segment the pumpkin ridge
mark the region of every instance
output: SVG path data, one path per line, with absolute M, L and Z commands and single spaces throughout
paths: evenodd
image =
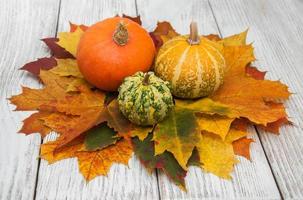
M 193 95 L 195 96 L 199 94 L 201 89 L 199 86 L 200 85 L 204 84 L 203 83 L 202 75 L 203 73 L 203 66 L 201 62 L 199 54 L 197 49 L 195 49 L 195 53 L 197 61 L 197 79 L 198 79 L 196 83 L 195 89 L 193 91 Z
M 201 48 L 205 49 L 206 52 L 208 57 L 212 60 L 213 64 L 214 65 L 211 65 L 215 72 L 215 85 L 214 90 L 217 90 L 220 85 L 220 76 L 219 72 L 220 74 L 218 67 L 218 63 L 216 59 L 203 47 Z
M 173 73 L 172 84 L 175 85 L 180 76 L 182 68 L 182 66 L 186 58 L 188 52 L 190 48 L 190 46 L 188 46 L 184 51 L 178 61 L 175 69 Z
M 183 45 L 181 44 L 177 44 L 179 43 L 175 44 L 175 45 L 170 47 L 163 52 L 165 53 L 163 53 L 157 58 L 157 62 L 161 62 L 161 59 L 166 55 L 169 53 L 171 53 L 169 52 L 175 48 L 178 48 L 176 47 Z

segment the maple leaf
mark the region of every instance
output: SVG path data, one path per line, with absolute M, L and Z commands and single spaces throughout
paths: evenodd
M 45 86 L 44 88 L 40 89 L 33 89 L 25 87 L 22 87 L 22 93 L 18 95 L 14 96 L 13 96 L 9 99 L 12 103 L 16 105 L 16 110 L 37 110 L 39 109 L 41 105 L 46 104 L 52 101 L 57 99 L 66 97 L 66 95 L 67 95 L 65 91 L 68 85 L 71 81 L 71 79 L 64 77 L 57 76 L 57 75 L 49 71 L 41 71 L 40 76 L 39 76 Z
M 49 71 L 60 76 L 72 76 L 74 77 L 83 79 L 83 76 L 80 71 L 78 67 L 77 62 L 75 59 L 57 59 L 57 66 Z
M 86 151 L 83 142 L 84 142 L 85 134 L 72 141 L 72 142 L 58 150 L 58 148 L 64 141 L 63 137 L 58 138 L 56 141 L 47 142 L 41 146 L 41 153 L 40 157 L 48 161 L 49 165 L 60 160 L 70 158 L 77 157 L 80 171 L 83 175 L 87 181 L 89 181 L 97 176 L 102 175 L 106 175 L 109 169 L 113 163 L 118 163 L 127 164 L 133 152 L 132 145 L 130 140 L 123 139 L 119 141 L 114 145 L 111 145 L 101 150 L 93 151 Z
M 232 171 L 234 166 L 238 161 L 235 156 L 233 149 L 232 142 L 242 137 L 246 136 L 247 133 L 242 131 L 231 129 L 227 136 L 224 142 L 219 136 L 203 131 L 202 133 L 202 137 L 201 141 L 197 147 L 197 148 L 202 166 L 201 166 L 205 171 L 210 172 L 218 176 L 224 178 L 229 179 L 231 178 L 230 174 Z
M 30 62 L 26 64 L 22 67 L 19 69 L 24 70 L 25 70 L 31 73 L 35 76 L 37 76 L 39 75 L 41 70 L 48 70 L 56 66 L 57 64 L 56 59 L 52 57 L 49 58 L 45 57 L 46 58 L 41 58 L 35 61 L 31 62 Z
M 249 161 L 250 159 L 250 144 L 255 141 L 254 140 L 249 138 L 243 137 L 245 138 L 241 138 L 237 140 L 232 143 L 234 152 L 237 155 L 239 155 L 244 157 L 248 159 Z
M 70 22 L 69 25 L 70 23 L 70 32 L 75 32 L 79 27 L 82 31 L 86 32 L 85 31 L 90 27 L 82 24 L 80 25 L 74 24 Z
M 248 29 L 246 30 L 245 31 L 238 34 L 232 35 L 228 37 L 224 38 L 222 39 L 224 40 L 220 40 L 219 43 L 223 43 L 226 46 L 239 46 L 244 45 L 246 44 L 246 40 L 248 31 Z
M 75 153 L 83 148 L 83 146 L 84 136 L 82 136 L 75 139 L 75 140 L 62 148 L 58 151 L 57 148 L 61 143 L 63 141 L 63 137 L 59 137 L 57 140 L 48 142 L 44 144 L 41 145 L 41 150 L 40 157 L 45 160 L 48 161 L 49 164 L 52 164 L 60 160 L 61 160 L 74 157 L 76 156 Z
M 153 131 L 153 127 L 145 127 L 137 126 L 133 125 L 132 129 L 127 133 L 129 134 L 123 135 L 122 136 L 126 137 L 124 136 L 133 137 L 138 137 L 142 142 L 148 135 L 148 134 L 152 132 Z
M 189 159 L 187 163 L 187 167 L 192 166 L 194 166 L 201 167 L 202 165 L 199 153 L 196 147 L 195 147 L 190 158 Z
M 113 163 L 119 163 L 127 165 L 133 151 L 131 140 L 123 139 L 119 141 L 115 145 L 111 145 L 101 150 L 93 151 L 85 151 L 81 150 L 76 152 L 75 154 L 78 159 L 79 167 L 80 171 L 88 182 L 97 176 L 102 175 L 106 175 Z
M 58 35 L 59 41 L 56 43 L 59 45 L 69 52 L 75 57 L 76 57 L 77 48 L 79 41 L 81 37 L 84 32 L 80 27 L 77 27 L 75 31 L 73 32 L 60 32 Z
M 120 112 L 118 103 L 116 98 L 113 98 L 106 106 L 104 110 L 103 109 L 102 117 L 107 119 L 107 125 L 117 131 L 119 136 L 128 138 L 138 136 L 140 140 L 142 140 L 147 137 L 148 133 L 152 132 L 153 128 L 153 127 L 146 126 L 148 127 L 143 127 L 132 124 L 129 120 L 125 118 L 121 112 Z
M 277 120 L 277 121 L 269 123 L 265 126 L 261 125 L 256 126 L 264 130 L 275 134 L 279 134 L 279 130 L 281 126 L 285 124 L 292 125 L 292 122 L 291 122 L 285 117 L 282 118 Z
M 162 153 L 166 150 L 172 153 L 175 157 L 183 169 L 187 169 L 187 162 L 191 155 L 194 148 L 200 143 L 201 137 L 201 130 L 199 126 L 198 119 L 196 113 L 216 114 L 234 116 L 231 110 L 223 104 L 217 103 L 207 98 L 198 100 L 194 101 L 179 100 L 175 100 L 175 108 L 163 121 L 158 123 L 153 133 L 154 133 L 153 139 L 155 142 L 155 154 L 157 155 Z
M 201 139 L 200 132 L 197 121 L 196 120 L 195 113 L 190 110 L 182 109 L 175 108 L 166 119 L 157 125 L 154 131 L 154 135 L 153 139 L 155 142 L 155 155 L 161 154 L 167 150 L 172 153 L 179 163 L 183 169 L 187 169 L 186 163 L 190 157 L 195 146 L 199 144 Z
M 106 119 L 107 123 L 108 126 L 121 134 L 127 133 L 131 130 L 133 125 L 130 122 L 130 121 L 125 118 L 120 111 L 117 99 L 113 99 L 110 103 L 105 106 L 101 115 L 102 118 Z
M 19 131 L 19 133 L 23 133 L 27 135 L 34 133 L 40 133 L 42 137 L 44 137 L 49 133 L 51 132 L 51 129 L 48 127 L 44 125 L 43 120 L 40 119 L 47 116 L 49 116 L 50 113 L 46 112 L 36 112 L 38 113 L 33 113 L 30 117 L 26 118 L 23 122 L 23 126 L 22 127 Z
M 200 130 L 202 130 L 213 133 L 218 135 L 224 140 L 229 131 L 231 124 L 234 119 L 235 118 L 229 118 L 224 116 L 216 115 L 199 115 L 198 120 L 198 122 Z
M 154 42 L 155 46 L 157 50 L 167 41 L 172 38 L 179 35 L 173 28 L 170 24 L 170 23 L 165 21 L 163 22 L 158 22 L 157 25 L 156 29 L 152 32 L 150 32 L 150 36 L 151 36 Z
M 163 153 L 159 155 L 155 155 L 154 143 L 152 140 L 153 135 L 149 134 L 142 142 L 138 137 L 133 138 L 132 140 L 135 154 L 150 173 L 156 169 L 158 169 L 163 170 L 166 175 L 178 186 L 183 190 L 186 190 L 185 186 L 185 182 L 184 179 L 186 175 L 186 171 L 182 168 L 171 153 L 166 151 Z
M 60 112 L 61 113 L 54 113 L 47 117 L 43 118 L 45 125 L 56 131 L 61 134 L 64 138 L 64 140 L 59 147 L 61 147 L 65 145 L 86 131 L 95 126 L 107 120 L 101 116 L 104 106 L 104 101 L 105 97 L 104 93 L 97 91 L 92 91 L 88 88 L 82 87 L 80 89 L 81 93 L 76 95 L 70 96 L 65 97 L 61 99 L 46 103 L 40 106 L 40 110 Z
M 57 66 L 51 69 L 50 71 L 59 76 L 66 77 L 71 77 L 73 78 L 66 88 L 66 92 L 78 92 L 80 87 L 83 86 L 90 88 L 93 88 L 93 86 L 91 85 L 85 80 L 78 67 L 77 62 L 75 59 L 57 59 Z
M 246 70 L 246 74 L 247 74 L 253 78 L 259 80 L 264 80 L 266 73 L 266 72 L 259 71 L 257 68 L 252 66 L 248 65 L 245 70 Z
M 224 84 L 213 94 L 211 98 L 228 106 L 235 111 L 238 111 L 239 116 L 248 118 L 251 121 L 257 124 L 261 124 L 266 125 L 266 124 L 277 120 L 286 116 L 285 110 L 283 106 L 277 107 L 270 106 L 266 101 L 276 101 L 289 99 L 288 98 L 290 94 L 286 85 L 281 84 L 279 81 L 257 80 L 251 77 L 246 74 L 246 66 L 251 62 L 255 60 L 253 53 L 253 49 L 251 45 L 242 45 L 245 40 L 246 33 L 245 32 L 237 36 L 233 36 L 225 40 L 225 45 L 232 44 L 229 46 L 224 46 L 224 55 L 228 70 L 225 75 Z
M 56 43 L 60 40 L 57 38 L 43 38 L 45 39 L 41 39 L 48 47 L 50 50 L 53 56 L 54 57 L 60 59 L 70 58 L 74 58 L 74 57 L 71 53 L 67 51 Z
M 118 136 L 117 138 L 117 133 L 112 129 L 107 126 L 106 123 L 103 123 L 99 125 L 95 127 L 94 127 L 86 132 L 86 135 L 84 143 L 85 145 L 86 150 L 91 151 L 102 149 L 108 146 L 116 143 L 119 138 Z

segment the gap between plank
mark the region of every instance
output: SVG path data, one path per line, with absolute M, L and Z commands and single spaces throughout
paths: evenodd
M 276 184 L 277 188 L 279 192 L 279 194 L 282 200 L 285 198 L 282 195 L 282 193 L 278 183 L 276 179 L 276 177 L 274 173 L 273 174 L 273 170 L 272 167 L 268 158 L 268 156 L 265 150 L 264 151 L 264 146 L 260 136 L 260 134 L 256 126 L 254 126 L 254 128 L 256 132 L 262 148 L 264 154 L 270 169 L 272 175 Z M 210 0 L 208 0 L 208 3 L 212 14 L 218 30 L 220 36 L 222 39 L 222 35 L 223 36 L 218 23 L 217 20 L 217 19 L 213 10 L 212 6 L 210 2 Z
M 40 136 L 41 137 L 40 144 L 39 154 L 38 161 L 36 176 L 35 186 L 33 200 L 36 200 L 37 189 L 39 178 L 40 167 L 41 161 L 40 152 L 41 154 L 41 146 L 43 143 L 43 138 Z M 58 6 L 57 20 L 55 30 L 55 37 L 57 37 L 58 28 L 59 24 L 59 19 L 61 7 L 61 0 L 57 0 L 59 1 Z
M 258 130 L 256 126 L 254 126 L 254 128 L 259 138 L 261 146 L 265 155 L 267 161 L 270 167 L 270 170 L 273 176 L 275 182 L 277 186 L 277 188 L 279 192 L 281 199 L 284 200 L 284 196 L 283 198 L 281 190 L 276 179 L 276 177 L 273 172 L 272 166 L 270 164 L 270 160 L 269 162 L 268 156 L 265 150 L 264 151 L 264 146 L 260 136 L 260 132 Z

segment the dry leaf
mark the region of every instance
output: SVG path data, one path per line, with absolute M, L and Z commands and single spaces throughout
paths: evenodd
M 151 173 L 156 169 L 158 169 L 163 170 L 166 175 L 178 186 L 183 190 L 186 190 L 185 186 L 185 182 L 184 179 L 186 175 L 186 171 L 180 166 L 174 157 L 171 153 L 166 151 L 163 153 L 159 155 L 155 155 L 154 144 L 152 141 L 152 134 L 150 134 L 142 141 L 137 138 L 137 137 L 132 139 L 135 155 L 140 159 L 141 163 L 145 166 L 147 170 Z
M 224 142 L 221 139 L 221 138 L 213 134 L 205 132 L 203 132 L 202 137 L 202 141 L 197 148 L 199 153 L 199 157 L 200 157 L 202 163 L 202 167 L 206 172 L 210 172 L 220 177 L 229 179 L 231 178 L 230 173 L 232 172 L 234 164 L 238 162 L 235 157 L 234 154 L 232 145 L 230 143 Z
M 41 70 L 48 70 L 56 66 L 57 64 L 56 59 L 52 57 L 49 58 L 45 57 L 46 58 L 41 58 L 35 61 L 31 62 L 30 62 L 26 64 L 21 68 L 19 69 L 24 70 L 25 70 L 31 73 L 36 76 L 39 76 Z
M 171 152 L 177 160 L 183 169 L 187 169 L 187 162 L 190 157 L 195 146 L 197 146 L 201 141 L 201 136 L 197 121 L 194 112 L 190 110 L 186 109 L 175 108 L 170 115 L 157 125 L 154 131 L 153 141 L 155 141 L 155 155 L 161 154 L 167 151 Z
M 115 144 L 101 150 L 95 151 L 79 151 L 75 153 L 78 159 L 80 171 L 88 182 L 97 176 L 102 175 L 106 175 L 108 172 L 113 163 L 119 163 L 127 165 L 133 151 L 131 143 L 131 141 L 126 139 L 122 139 Z
M 59 112 L 64 114 L 55 113 L 47 117 L 43 118 L 44 121 L 47 126 L 61 134 L 64 140 L 59 147 L 61 147 L 65 145 L 86 131 L 95 126 L 107 120 L 101 116 L 104 108 L 104 101 L 105 97 L 104 93 L 97 91 L 93 92 L 88 88 L 83 87 L 80 94 L 70 96 L 43 104 L 40 108 L 42 110 Z
M 23 121 L 23 125 L 21 129 L 20 128 L 19 133 L 23 133 L 27 135 L 34 133 L 40 133 L 42 137 L 44 137 L 51 132 L 51 129 L 49 127 L 45 126 L 43 120 L 40 119 L 42 118 L 50 115 L 50 113 L 46 112 L 38 112 L 31 115 L 31 116 L 27 118 Z
M 74 77 L 83 79 L 83 76 L 79 70 L 77 63 L 78 62 L 74 59 L 57 59 L 57 66 L 49 71 L 60 76 L 72 76 Z
M 55 141 L 51 141 L 41 145 L 41 150 L 40 157 L 45 160 L 47 160 L 49 164 L 51 164 L 64 159 L 75 157 L 75 152 L 79 151 L 83 146 L 84 137 L 80 137 L 76 139 L 71 143 L 63 148 L 60 149 L 60 151 L 55 151 L 59 145 L 60 145 L 64 138 L 60 137 Z
M 57 76 L 57 75 L 49 71 L 41 71 L 40 76 L 40 78 L 45 86 L 43 89 L 32 89 L 25 87 L 22 88 L 22 93 L 18 95 L 14 96 L 13 95 L 10 99 L 11 103 L 15 104 L 17 106 L 15 110 L 37 110 L 39 109 L 41 105 L 46 104 L 57 99 L 63 98 L 67 95 L 65 91 L 68 85 L 71 81 L 71 79 L 64 77 Z
M 242 138 L 233 142 L 232 145 L 233 145 L 233 149 L 236 155 L 242 156 L 248 159 L 249 161 L 250 159 L 250 144 L 255 141 L 254 140 L 249 138 L 243 137 L 245 138 Z
M 74 57 L 71 53 L 67 51 L 56 43 L 60 40 L 57 38 L 45 38 L 41 40 L 47 45 L 51 52 L 53 56 L 54 57 L 59 59 L 70 58 L 74 58 Z
M 78 43 L 81 37 L 84 32 L 79 26 L 74 32 L 60 32 L 58 35 L 59 41 L 56 43 L 59 45 L 69 52 L 75 57 L 76 57 Z
M 225 140 L 225 136 L 228 134 L 231 124 L 234 119 L 235 118 L 230 118 L 222 116 L 216 115 L 199 115 L 198 120 L 198 122 L 200 130 L 206 131 L 218 135 L 223 139 L 221 140 Z

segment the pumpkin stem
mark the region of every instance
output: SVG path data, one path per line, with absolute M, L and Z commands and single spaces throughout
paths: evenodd
M 127 44 L 128 38 L 128 31 L 127 31 L 125 23 L 122 21 L 121 20 L 118 24 L 118 25 L 114 33 L 113 38 L 113 39 L 118 45 L 123 46 Z
M 145 86 L 149 85 L 149 83 L 150 73 L 146 73 L 142 82 L 144 86 L 145 84 Z
M 191 45 L 195 45 L 200 43 L 200 41 L 198 33 L 197 23 L 195 22 L 191 22 L 190 27 L 190 34 L 188 40 L 189 44 Z

